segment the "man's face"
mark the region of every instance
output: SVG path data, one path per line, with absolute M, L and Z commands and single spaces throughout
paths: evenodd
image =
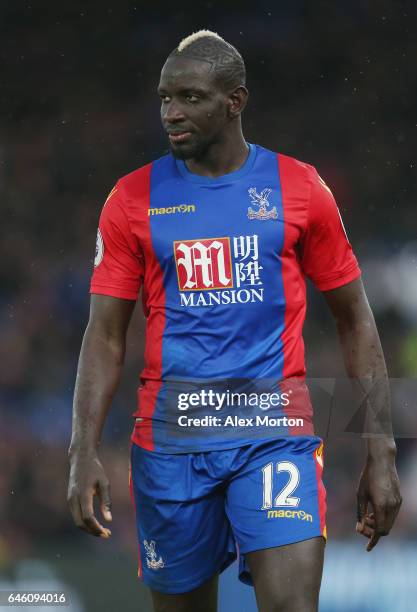
M 168 135 L 171 150 L 174 156 L 181 159 L 198 159 L 204 156 L 210 146 L 215 143 L 221 141 L 222 135 L 228 123 L 227 110 L 228 96 L 219 89 L 211 70 L 211 66 L 208 62 L 184 58 L 173 57 L 168 59 L 163 67 L 158 88 L 158 93 L 161 99 L 161 118 L 163 126 Z

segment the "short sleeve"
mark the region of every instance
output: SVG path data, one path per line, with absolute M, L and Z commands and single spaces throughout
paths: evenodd
M 312 185 L 309 205 L 307 225 L 301 241 L 301 263 L 303 271 L 313 282 L 318 289 L 322 291 L 331 290 L 348 283 L 359 277 L 361 272 L 346 233 L 337 204 L 330 190 L 314 168 L 312 168 Z
M 143 256 L 137 239 L 132 232 L 124 203 L 122 186 L 118 182 L 109 195 L 101 212 L 97 234 L 96 251 L 93 273 L 90 286 L 90 293 L 103 295 L 132 300 L 137 300 L 144 274 L 144 267 Z

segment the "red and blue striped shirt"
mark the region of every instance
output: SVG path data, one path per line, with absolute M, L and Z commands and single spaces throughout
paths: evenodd
M 219 415 L 227 413 L 206 402 L 193 401 L 183 413 L 174 397 L 176 393 L 222 381 L 240 392 L 246 387 L 242 381 L 266 381 L 276 381 L 279 389 L 294 392 L 293 401 L 272 413 L 302 417 L 303 425 L 281 427 L 280 431 L 292 435 L 313 434 L 311 403 L 304 383 L 305 365 L 302 331 L 306 310 L 306 276 L 322 291 L 336 288 L 359 278 L 360 270 L 347 238 L 336 203 L 329 189 L 312 166 L 251 144 L 248 158 L 240 170 L 215 178 L 192 174 L 183 162 L 169 154 L 121 178 L 108 197 L 101 213 L 91 293 L 137 301 L 141 287 L 146 324 L 145 366 L 141 373 L 133 441 L 150 450 L 177 452 L 225 448 L 248 443 L 244 428 L 231 427 L 229 436 L 222 424 L 215 433 L 212 424 L 196 439 L 182 428 L 177 437 L 166 425 L 185 413 Z

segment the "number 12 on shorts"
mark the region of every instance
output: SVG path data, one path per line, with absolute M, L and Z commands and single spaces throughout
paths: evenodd
M 299 468 L 293 463 L 289 461 L 280 461 L 275 464 L 276 468 L 276 473 L 285 472 L 289 474 L 289 479 L 274 500 L 273 497 L 274 463 L 270 462 L 262 468 L 263 478 L 263 501 L 262 510 L 270 509 L 273 507 L 290 507 L 294 508 L 298 506 L 300 502 L 300 498 L 295 496 L 291 496 L 299 484 L 300 478 Z

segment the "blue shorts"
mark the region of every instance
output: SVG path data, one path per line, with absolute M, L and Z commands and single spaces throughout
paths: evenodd
M 319 536 L 325 536 L 326 492 L 322 481 L 323 447 L 321 439 L 313 436 L 273 439 L 233 449 L 187 454 L 166 454 L 146 450 L 133 443 L 131 449 L 131 493 L 135 508 L 139 547 L 139 564 L 138 575 L 151 589 L 164 593 L 183 593 L 197 588 L 216 573 L 224 570 L 239 555 L 239 579 L 252 585 L 244 553 L 297 542 Z

